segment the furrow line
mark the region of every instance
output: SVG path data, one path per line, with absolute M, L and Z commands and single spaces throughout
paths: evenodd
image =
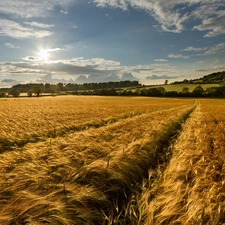
M 135 193 L 139 190 L 143 179 L 147 179 L 149 170 L 155 170 L 162 164 L 170 160 L 171 152 L 170 148 L 171 144 L 175 142 L 177 137 L 181 131 L 183 125 L 197 106 L 194 106 L 181 115 L 177 120 L 170 121 L 164 129 L 156 133 L 154 140 L 142 140 L 142 143 L 138 142 L 129 147 L 123 153 L 112 155 L 108 158 L 108 162 L 106 163 L 102 160 L 96 161 L 82 169 L 79 173 L 73 174 L 65 179 L 66 180 L 77 183 L 80 185 L 88 185 L 97 190 L 100 190 L 110 204 L 101 209 L 104 216 L 105 220 L 102 224 L 113 224 L 117 221 L 124 221 L 120 224 L 138 224 L 134 217 L 127 214 L 127 207 Z M 136 216 L 138 217 L 137 212 L 135 212 Z M 100 221 L 97 222 L 101 225 Z
M 55 128 L 54 130 L 50 130 L 44 134 L 39 134 L 35 133 L 28 135 L 25 134 L 23 138 L 12 140 L 12 141 L 6 138 L 0 138 L 0 153 L 5 153 L 3 152 L 14 150 L 15 148 L 22 147 L 29 143 L 36 143 L 42 141 L 44 141 L 49 138 L 53 138 L 60 137 L 66 135 L 71 132 L 79 132 L 87 130 L 93 128 L 98 128 L 113 124 L 122 120 L 125 120 L 129 118 L 137 117 L 144 114 L 156 113 L 160 111 L 172 110 L 173 109 L 185 107 L 187 106 L 179 106 L 171 108 L 163 109 L 162 109 L 151 111 L 139 112 L 127 114 L 119 117 L 116 117 L 103 119 L 96 121 L 87 122 L 83 124 L 79 125 L 63 126 L 65 127 Z
M 124 224 L 134 224 L 134 219 L 129 216 L 126 210 L 134 194 L 141 191 L 140 187 L 143 179 L 147 177 L 149 169 L 156 170 L 159 164 L 169 159 L 169 146 L 195 107 L 196 106 L 173 109 L 142 115 L 112 124 L 110 126 L 81 132 L 77 135 L 72 133 L 62 137 L 55 138 L 52 143 L 46 142 L 25 145 L 22 150 L 7 152 L 0 156 L 1 167 L 0 214 L 0 224 L 44 223 L 55 224 L 71 224 L 115 224 L 119 221 Z

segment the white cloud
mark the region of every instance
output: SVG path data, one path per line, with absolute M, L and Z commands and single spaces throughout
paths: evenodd
M 135 66 L 125 67 L 124 66 L 123 71 L 138 73 L 146 75 L 149 75 L 149 73 L 160 73 L 158 74 L 165 73 L 175 73 L 176 66 L 169 64 L 158 63 L 160 64 L 139 65 Z
M 35 18 L 48 16 L 54 10 L 56 6 L 61 7 L 64 12 L 66 12 L 66 10 L 70 5 L 75 3 L 77 1 L 75 0 L 1 0 L 0 3 L 0 13 L 5 14 L 7 14 L 23 18 L 29 18 L 33 17 Z
M 127 10 L 128 4 L 126 0 L 95 0 L 92 2 L 96 3 L 97 7 L 103 7 L 110 6 L 116 8 L 121 8 L 123 10 Z
M 188 47 L 182 50 L 185 51 L 203 51 L 207 50 L 206 46 L 205 48 L 197 48 L 195 47 L 192 46 Z
M 75 58 L 67 60 L 55 60 L 44 62 L 40 61 L 39 57 L 32 56 L 28 56 L 21 59 L 25 61 L 16 62 L 12 62 L 2 63 L 1 65 L 5 67 L 8 73 L 20 73 L 27 74 L 38 73 L 42 74 L 49 73 L 55 73 L 63 75 L 63 74 L 72 75 L 78 75 L 85 74 L 83 75 L 94 74 L 110 74 L 116 71 L 118 71 L 118 67 L 120 63 L 112 60 L 108 60 L 101 58 L 83 59 L 82 57 L 78 58 Z M 58 50 L 57 49 L 49 49 L 53 51 Z
M 33 62 L 38 61 L 41 59 L 39 57 L 29 56 L 22 58 L 22 60 Z
M 126 72 L 122 74 L 122 78 L 120 79 L 124 80 L 128 80 L 132 81 L 139 80 L 137 77 L 133 76 L 134 75 L 130 72 Z
M 52 24 L 45 24 L 36 22 L 32 21 L 34 22 L 24 22 L 24 24 L 29 25 L 33 27 L 35 27 L 47 29 L 56 26 Z
M 107 60 L 103 58 L 99 58 L 85 59 L 82 57 L 78 57 L 80 58 L 74 58 L 71 60 L 70 61 L 75 65 L 85 66 L 89 65 L 94 66 L 98 66 L 100 68 L 104 68 L 111 67 L 120 66 L 120 62 L 111 60 Z
M 99 7 L 106 7 L 110 6 L 116 8 L 120 8 L 123 10 L 128 10 L 129 6 L 143 10 L 147 12 L 157 20 L 161 26 L 162 31 L 170 32 L 179 33 L 186 29 L 184 24 L 188 21 L 193 20 L 200 20 L 200 25 L 194 27 L 194 29 L 197 29 L 201 31 L 212 30 L 204 36 L 209 37 L 218 35 L 224 33 L 225 28 L 224 17 L 224 11 L 221 10 L 221 7 L 224 7 L 224 0 L 167 0 L 169 1 L 163 0 L 94 0 L 93 2 Z
M 50 52 L 54 52 L 65 51 L 65 49 L 61 48 L 56 48 L 52 49 L 48 49 L 45 51 Z
M 196 63 L 198 64 L 202 64 L 206 62 L 203 60 L 201 61 L 197 61 Z
M 0 82 L 0 87 L 3 88 L 9 88 L 13 86 L 14 85 L 20 84 L 19 83 L 19 82 L 15 80 L 11 79 L 5 79 L 1 81 Z
M 151 80 L 166 79 L 172 79 L 179 78 L 177 76 L 173 76 L 163 75 L 160 76 L 156 75 L 153 74 L 153 75 L 145 77 L 147 79 Z
M 10 43 L 5 43 L 5 46 L 9 48 L 13 48 L 18 49 L 21 47 L 17 46 L 16 46 Z
M 225 15 L 224 15 L 216 18 L 211 18 L 203 20 L 203 23 L 201 25 L 195 26 L 194 25 L 194 29 L 196 29 L 200 31 L 209 31 L 203 36 L 206 37 L 212 37 L 216 36 L 220 34 L 225 34 Z M 225 14 L 225 10 L 224 13 Z
M 33 28 L 28 28 L 23 26 L 18 23 L 11 20 L 1 19 L 0 20 L 0 36 L 9 36 L 13 38 L 23 39 L 24 38 L 41 38 L 52 35 L 53 33 L 47 30 L 41 30 Z
M 10 62 L 0 63 L 1 70 L 0 74 L 20 74 L 30 76 L 35 76 L 39 75 L 42 76 L 48 74 L 60 75 L 60 77 L 72 76 L 73 77 L 82 75 L 81 78 L 85 76 L 88 82 L 97 81 L 101 78 L 101 81 L 117 80 L 116 79 L 118 76 L 120 81 L 120 79 L 131 79 L 130 73 L 134 74 L 136 80 L 141 77 L 145 77 L 151 74 L 157 74 L 161 75 L 168 74 L 173 74 L 178 73 L 176 69 L 173 65 L 160 63 L 158 64 L 141 65 L 133 66 L 121 66 L 120 62 L 101 58 L 97 58 L 85 59 L 82 57 L 65 60 L 57 60 L 45 62 L 41 62 L 38 57 L 32 56 L 23 57 L 23 61 L 15 62 Z M 124 73 L 129 75 L 123 75 Z
M 181 54 L 169 54 L 168 57 L 171 58 L 180 59 L 178 58 L 187 59 L 189 58 L 189 56 L 185 56 Z
M 61 13 L 65 15 L 69 13 L 68 12 L 63 10 L 60 10 L 60 14 Z
M 143 1 L 137 0 L 94 0 L 94 4 L 95 2 L 98 7 L 105 7 L 110 6 L 116 8 L 120 8 L 127 11 L 129 6 L 147 11 L 150 15 L 151 14 L 161 25 L 162 30 L 172 32 L 178 33 L 185 29 L 182 24 L 182 23 L 188 19 L 188 18 L 186 14 L 182 15 L 177 11 L 178 10 L 172 11 L 176 4 L 183 4 L 183 1 L 179 0 L 174 1 L 156 0 L 141 0 Z
M 181 51 L 204 51 L 203 53 L 199 53 L 191 56 L 202 56 L 213 55 L 218 53 L 225 52 L 225 42 L 221 43 L 215 45 L 211 47 L 196 48 L 192 46 L 186 48 Z
M 167 62 L 169 60 L 163 59 L 154 59 L 155 62 Z
M 219 16 L 221 12 L 220 7 L 221 6 L 223 6 L 223 0 L 219 0 L 214 1 L 205 1 L 198 5 L 198 7 L 193 10 L 192 9 L 191 16 L 195 19 L 200 19 L 202 20 L 210 18 L 213 15 Z
M 23 58 L 22 59 L 22 60 L 32 62 L 38 62 L 45 63 L 42 61 L 46 61 L 44 62 L 47 63 L 54 62 L 50 60 L 50 58 L 49 60 L 50 56 L 46 57 L 49 59 L 47 60 L 45 60 L 47 61 L 43 60 L 43 58 L 40 54 L 39 52 L 39 56 L 27 56 Z M 53 49 L 48 49 L 42 50 L 46 53 L 54 52 L 65 51 L 65 49 L 61 48 L 55 48 Z
M 59 13 L 59 11 L 56 12 L 56 8 L 61 8 L 60 12 L 64 14 L 68 14 L 67 10 L 71 5 L 75 4 L 78 0 L 0 0 L 0 13 L 6 18 L 4 15 L 7 15 L 7 19 L 0 19 L 0 36 L 7 36 L 15 38 L 41 38 L 52 35 L 53 33 L 45 29 L 49 29 L 55 26 L 52 24 L 48 24 L 36 22 L 35 21 L 29 22 L 27 21 L 23 22 L 23 19 L 28 18 L 44 18 L 52 15 L 52 13 Z
M 203 54 L 205 55 L 211 55 L 216 54 L 222 52 L 224 52 L 225 50 L 225 42 L 223 43 L 221 43 L 216 45 L 212 47 Z

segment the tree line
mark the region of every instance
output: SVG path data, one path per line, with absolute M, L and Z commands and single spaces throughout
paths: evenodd
M 138 83 L 131 81 L 130 83 L 134 85 L 133 88 L 128 88 L 124 87 L 122 88 L 118 88 L 110 87 L 109 83 L 113 83 L 113 86 L 118 86 L 114 84 L 119 82 L 99 83 L 98 87 L 101 86 L 107 86 L 107 88 L 97 88 L 97 84 L 95 89 L 91 88 L 96 84 L 87 84 L 79 85 L 78 84 L 79 88 L 73 88 L 78 86 L 75 84 L 64 84 L 60 83 L 56 85 L 48 84 L 22 84 L 16 85 L 6 91 L 0 91 L 0 97 L 5 97 L 9 96 L 18 97 L 22 93 L 27 93 L 28 98 L 29 97 L 35 96 L 39 97 L 42 93 L 49 93 L 53 95 L 55 92 L 60 93 L 66 94 L 81 95 L 91 95 L 114 96 L 141 96 L 164 97 L 217 97 L 221 98 L 225 97 L 225 84 L 218 87 L 210 87 L 205 90 L 199 85 L 193 91 L 189 91 L 189 87 L 185 87 L 180 91 L 168 91 L 163 87 L 156 87 L 144 88 Z M 124 85 L 128 85 L 128 82 L 121 81 Z
M 8 96 L 12 96 L 16 97 L 20 95 L 20 93 L 27 93 L 28 97 L 34 96 L 38 96 L 42 93 L 49 93 L 53 94 L 57 92 L 68 92 L 75 91 L 94 90 L 101 89 L 114 88 L 118 88 L 137 87 L 141 87 L 142 85 L 137 81 L 116 81 L 118 82 L 113 82 L 93 83 L 85 83 L 81 84 L 71 83 L 63 84 L 65 83 L 52 84 L 48 83 L 44 84 L 43 83 L 39 84 L 35 84 L 31 83 L 27 84 L 19 84 L 15 85 L 11 88 L 4 88 L 0 89 L 0 97 L 4 97 L 8 95 Z
M 171 84 L 200 84 L 198 85 L 205 84 L 225 84 L 225 71 L 221 71 L 223 72 L 218 72 L 214 73 L 204 76 L 201 78 L 194 79 L 188 80 L 186 79 L 182 81 L 176 81 L 173 83 Z
M 177 91 L 168 91 L 163 87 L 157 87 L 133 89 L 116 89 L 112 88 L 108 89 L 88 90 L 84 91 L 77 91 L 71 92 L 71 94 L 78 95 L 95 95 L 116 96 L 141 96 L 162 97 L 218 97 L 220 98 L 225 97 L 225 86 L 213 87 L 207 88 L 205 91 L 201 86 L 197 86 L 194 90 L 190 92 L 188 87 L 184 87 L 181 92 Z

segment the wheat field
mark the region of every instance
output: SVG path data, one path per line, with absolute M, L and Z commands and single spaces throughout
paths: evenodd
M 93 126 L 97 127 L 127 117 L 146 112 L 180 106 L 183 101 L 178 100 L 167 102 L 162 99 L 152 99 L 151 103 L 144 98 L 139 98 L 138 103 L 133 98 L 97 97 L 65 97 L 50 97 L 31 99 L 27 98 L 11 99 L 6 99 L 0 100 L 0 124 L 2 129 L 0 131 L 0 144 L 11 145 L 14 143 L 18 145 L 22 145 L 27 142 L 36 141 L 41 138 L 52 137 L 73 131 L 82 130 Z M 190 100 L 186 102 L 188 104 L 193 101 Z
M 0 100 L 0 121 L 0 224 L 9 225 L 18 224 L 35 225 L 50 224 L 54 225 L 93 224 L 145 224 L 153 225 L 164 224 L 204 224 L 213 225 L 225 223 L 224 201 L 225 195 L 224 137 L 225 119 L 225 104 L 223 100 L 163 98 L 66 96 L 58 97 L 7 99 Z

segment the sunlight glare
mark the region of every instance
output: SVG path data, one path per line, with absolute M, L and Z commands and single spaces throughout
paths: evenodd
M 45 61 L 49 61 L 49 57 L 50 57 L 48 50 L 41 49 L 38 54 L 40 59 L 40 60 Z

